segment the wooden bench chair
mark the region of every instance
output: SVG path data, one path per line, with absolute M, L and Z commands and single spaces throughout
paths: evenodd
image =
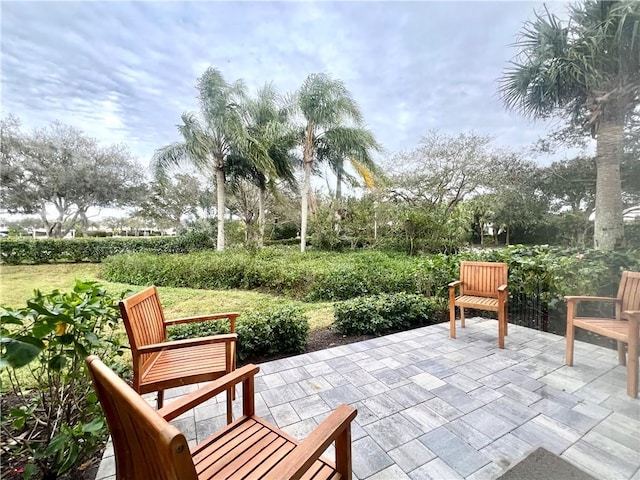
M 620 365 L 627 365 L 627 395 L 637 399 L 638 391 L 638 355 L 640 311 L 640 272 L 623 271 L 616 297 L 578 296 L 567 296 L 567 322 L 566 345 L 566 365 L 572 366 L 574 354 L 574 333 L 576 327 L 617 340 L 618 356 Z M 581 317 L 577 315 L 577 305 L 582 302 L 596 302 L 614 304 L 614 316 L 609 318 L 587 317 Z
M 95 356 L 89 356 L 86 361 L 106 417 L 114 446 L 117 479 L 154 480 L 175 480 L 255 478 L 286 479 L 310 478 L 317 479 L 348 479 L 352 478 L 350 425 L 357 413 L 355 408 L 342 404 L 304 440 L 300 443 L 281 430 L 255 415 L 254 396 L 254 376 L 260 369 L 254 365 L 247 365 L 185 396 L 173 401 L 157 412 L 141 397 Z M 168 422 L 221 392 L 227 391 L 242 381 L 242 401 L 243 415 L 200 443 L 190 448 L 184 435 Z M 336 463 L 321 456 L 328 446 L 335 442 Z
M 460 265 L 460 279 L 449 284 L 450 328 L 450 338 L 456 338 L 456 306 L 460 308 L 460 315 L 461 327 L 465 328 L 465 308 L 471 308 L 481 310 L 494 311 L 498 312 L 498 348 L 504 348 L 504 336 L 508 335 L 507 326 L 507 287 L 508 267 L 506 263 L 479 262 L 463 261 Z M 456 296 L 456 287 L 459 287 L 460 295 Z
M 133 387 L 140 394 L 157 392 L 157 407 L 163 408 L 163 391 L 170 388 L 214 380 L 235 369 L 235 345 L 237 337 L 235 330 L 236 313 L 222 313 L 170 320 L 166 320 L 161 305 L 156 286 L 151 286 L 121 301 L 119 305 L 131 348 L 133 363 Z M 231 333 L 220 335 L 173 341 L 167 341 L 166 326 L 171 325 L 222 319 L 229 319 Z M 231 397 L 236 393 L 229 391 L 227 405 L 227 421 L 231 422 Z

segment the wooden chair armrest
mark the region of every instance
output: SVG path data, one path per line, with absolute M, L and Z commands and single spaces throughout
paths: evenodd
M 253 378 L 259 371 L 259 367 L 252 364 L 248 364 L 216 380 L 209 383 L 205 386 L 174 401 L 159 410 L 158 413 L 168 421 L 170 421 L 237 384 Z
M 331 443 L 333 443 L 345 430 L 350 428 L 351 423 L 357 414 L 357 410 L 354 408 L 345 404 L 341 404 L 312 432 L 298 445 L 294 449 L 287 457 L 285 462 L 281 462 L 278 466 L 269 472 L 265 478 L 274 480 L 285 479 L 298 479 L 302 477 L 314 462 L 318 459 Z
M 201 322 L 211 320 L 226 319 L 235 320 L 240 314 L 236 312 L 228 312 L 226 313 L 220 313 L 203 315 L 191 317 L 187 317 L 169 320 L 165 320 L 165 325 L 172 325 L 188 323 L 197 322 Z
M 606 302 L 604 301 L 613 302 L 619 302 L 620 299 L 613 297 L 586 296 L 566 296 L 564 297 L 568 302 L 585 301 L 595 301 Z
M 508 284 L 504 284 L 504 285 L 499 286 L 497 290 L 500 293 L 506 292 L 508 286 L 506 285 Z
M 456 287 L 462 284 L 462 281 L 458 280 L 453 282 L 452 282 L 448 284 L 449 289 L 455 288 Z
M 231 333 L 229 334 L 223 334 L 214 336 L 202 337 L 190 339 L 177 340 L 154 344 L 151 344 L 139 347 L 137 350 L 139 354 L 144 354 L 157 352 L 165 350 L 204 345 L 208 344 L 223 343 L 227 343 L 229 344 L 237 340 L 237 333 Z

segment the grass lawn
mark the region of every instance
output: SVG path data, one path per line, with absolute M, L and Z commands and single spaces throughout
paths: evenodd
M 203 290 L 183 288 L 168 288 L 160 287 L 159 291 L 165 314 L 168 319 L 186 316 L 226 311 L 251 312 L 284 305 L 297 305 L 303 308 L 309 320 L 311 330 L 327 327 L 333 322 L 333 308 L 331 302 L 307 303 L 252 291 L 232 290 Z M 55 289 L 63 291 L 72 289 L 76 279 L 87 281 L 99 281 L 110 293 L 119 294 L 128 290 L 139 291 L 144 287 L 119 283 L 108 282 L 100 279 L 100 264 L 93 264 L 80 263 L 75 264 L 25 265 L 14 266 L 0 265 L 0 305 L 16 308 L 25 306 L 27 300 L 33 296 L 33 290 L 38 289 L 45 293 Z

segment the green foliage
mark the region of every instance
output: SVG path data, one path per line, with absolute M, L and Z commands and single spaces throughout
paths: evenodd
M 243 360 L 246 358 L 279 353 L 298 353 L 303 351 L 307 341 L 307 336 L 309 328 L 307 319 L 299 307 L 286 306 L 286 307 L 273 308 L 265 311 L 246 314 L 238 318 L 236 328 L 238 336 L 238 357 Z M 228 322 L 209 321 L 198 323 L 177 325 L 170 327 L 168 336 L 172 339 L 180 339 L 225 333 L 229 333 Z
M 122 334 L 118 327 L 119 317 L 118 300 L 108 294 L 94 282 L 83 283 L 78 280 L 72 292 L 62 293 L 56 290 L 46 295 L 37 291 L 26 307 L 18 309 L 0 308 L 1 333 L 0 366 L 6 375 L 11 390 L 12 408 L 8 411 L 3 411 L 1 421 L 3 437 L 7 439 L 11 466 L 24 468 L 26 478 L 38 475 L 46 479 L 72 471 L 93 454 L 104 442 L 107 432 L 102 412 L 84 364 L 84 359 L 90 354 L 97 354 L 107 365 L 115 366 L 115 358 L 123 353 L 121 346 Z
M 400 293 L 398 294 L 384 294 L 362 297 L 344 301 L 335 305 L 335 318 L 334 325 L 338 332 L 347 335 L 358 335 L 362 334 L 379 335 L 395 330 L 401 330 L 440 322 L 446 310 L 446 304 L 441 299 L 412 294 Z
M 212 247 L 211 242 L 204 233 L 194 233 L 175 237 L 145 237 L 93 239 L 86 238 L 66 239 L 19 239 L 9 238 L 0 240 L 0 258 L 3 264 L 40 264 L 52 262 L 99 262 L 111 255 L 139 252 L 149 252 L 154 254 L 169 253 L 187 253 Z

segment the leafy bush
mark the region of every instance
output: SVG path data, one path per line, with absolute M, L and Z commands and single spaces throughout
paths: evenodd
M 309 327 L 307 319 L 300 308 L 288 306 L 270 309 L 266 311 L 246 314 L 238 317 L 236 328 L 238 336 L 238 356 L 242 361 L 246 358 L 279 353 L 298 353 L 303 351 L 306 345 Z M 229 333 L 228 322 L 207 321 L 198 323 L 176 325 L 169 328 L 169 339 L 180 339 L 224 333 Z
M 0 260 L 7 264 L 39 264 L 51 262 L 99 262 L 108 256 L 127 253 L 146 252 L 155 254 L 170 253 L 185 253 L 197 251 L 211 247 L 211 240 L 203 233 L 194 233 L 176 237 L 85 238 L 67 239 L 17 239 L 9 238 L 0 240 Z
M 1 423 L 10 466 L 16 472 L 23 471 L 23 478 L 53 478 L 71 472 L 94 453 L 106 441 L 107 429 L 99 403 L 84 365 L 84 359 L 90 354 L 96 354 L 106 363 L 113 366 L 115 358 L 122 353 L 117 300 L 109 295 L 94 282 L 84 283 L 77 281 L 72 293 L 62 293 L 57 290 L 45 295 L 37 291 L 26 307 L 18 309 L 0 308 L 1 334 L 0 366 L 12 392 L 3 396 L 4 401 L 11 399 L 10 409 L 3 408 Z
M 359 335 L 363 334 L 378 335 L 395 330 L 401 330 L 440 322 L 447 307 L 440 299 L 418 295 L 401 293 L 399 294 L 384 294 L 362 297 L 335 304 L 335 315 L 334 326 L 338 332 L 347 335 Z

